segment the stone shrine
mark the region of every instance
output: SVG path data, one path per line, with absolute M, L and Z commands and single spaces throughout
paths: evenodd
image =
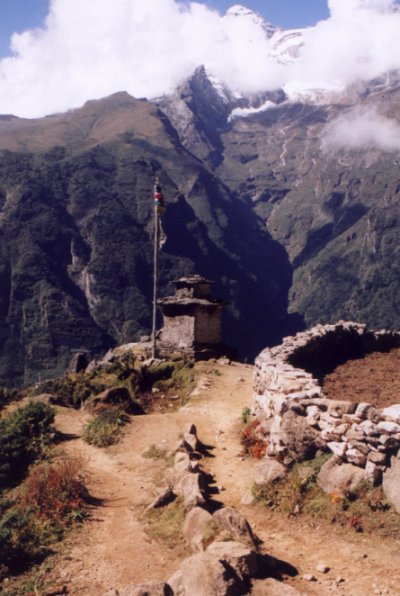
M 158 301 L 162 309 L 164 320 L 164 324 L 160 338 L 162 343 L 172 345 L 179 349 L 208 350 L 219 352 L 222 346 L 221 323 L 222 310 L 226 303 L 222 300 L 212 296 L 211 289 L 213 282 L 199 275 L 190 275 L 179 279 L 173 282 L 175 286 L 175 295 L 164 298 Z

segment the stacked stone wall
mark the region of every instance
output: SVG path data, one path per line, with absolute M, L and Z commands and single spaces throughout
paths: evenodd
M 310 456 L 319 449 L 332 452 L 344 461 L 365 468 L 365 477 L 377 485 L 380 481 L 391 456 L 400 450 L 400 403 L 383 409 L 378 409 L 371 404 L 362 402 L 358 403 L 328 399 L 324 394 L 320 379 L 325 374 L 350 358 L 359 357 L 374 351 L 387 351 L 400 345 L 400 333 L 387 331 L 372 332 L 367 330 L 366 326 L 351 322 L 340 322 L 334 325 L 320 325 L 310 330 L 285 339 L 280 346 L 266 349 L 256 358 L 255 367 L 253 408 L 255 416 L 263 421 L 263 428 L 268 445 L 267 456 L 276 457 L 286 465 Z

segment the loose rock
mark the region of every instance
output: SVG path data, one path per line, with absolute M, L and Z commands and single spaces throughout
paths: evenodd
M 340 458 L 334 456 L 323 465 L 318 475 L 317 482 L 324 492 L 328 494 L 336 494 L 343 495 L 349 490 L 355 490 L 360 483 L 364 480 L 364 472 L 361 468 L 348 464 L 344 464 Z
M 262 486 L 266 486 L 271 483 L 278 480 L 285 478 L 288 473 L 288 469 L 284 465 L 280 463 L 276 460 L 271 458 L 267 458 L 255 465 L 255 484 Z
M 198 551 L 200 552 L 205 550 L 205 535 L 208 527 L 210 529 L 213 522 L 213 516 L 204 509 L 199 507 L 195 507 L 186 515 L 182 531 L 186 541 L 188 542 L 194 551 Z

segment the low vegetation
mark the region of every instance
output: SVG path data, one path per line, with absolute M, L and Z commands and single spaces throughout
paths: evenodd
M 168 452 L 166 448 L 160 447 L 154 444 L 152 444 L 143 454 L 142 452 L 142 457 L 146 458 L 147 459 L 166 459 L 168 454 Z
M 123 426 L 127 424 L 129 419 L 123 411 L 119 409 L 110 409 L 102 412 L 92 421 L 85 426 L 83 433 L 83 437 L 86 442 L 97 447 L 106 447 L 114 444 L 118 442 L 120 438 Z
M 54 429 L 52 425 L 54 421 L 54 410 L 48 405 L 37 402 L 30 402 L 29 404 L 16 410 L 7 416 L 0 420 L 0 490 L 17 482 L 23 477 L 29 465 L 43 456 L 54 435 Z
M 356 490 L 346 491 L 344 495 L 336 494 L 327 495 L 317 484 L 317 476 L 322 466 L 332 455 L 324 453 L 313 460 L 294 465 L 289 474 L 285 479 L 274 482 L 266 487 L 253 487 L 253 493 L 257 501 L 272 510 L 292 516 L 303 515 L 318 519 L 318 523 L 325 521 L 359 533 L 372 533 L 385 537 L 400 539 L 400 518 L 386 498 L 381 487 L 374 487 L 366 481 L 360 484 Z
M 47 461 L 51 456 L 51 447 L 56 437 L 53 425 L 55 414 L 53 408 L 46 404 L 33 401 L 11 412 L 0 420 L 0 579 L 25 571 L 34 563 L 42 561 L 50 551 L 51 544 L 61 539 L 66 530 L 83 519 L 86 511 L 87 492 L 81 477 L 82 461 L 71 459 L 66 459 L 53 463 Z
M 0 387 L 0 411 L 5 406 L 13 401 L 16 401 L 19 397 L 21 392 L 17 389 L 8 388 L 4 387 Z
M 173 394 L 180 406 L 186 402 L 194 386 L 195 377 L 193 361 L 180 360 L 159 362 L 148 366 L 137 361 L 135 356 L 131 351 L 116 358 L 111 362 L 101 364 L 91 371 L 65 375 L 59 378 L 43 383 L 37 388 L 36 393 L 51 393 L 54 403 L 68 407 L 79 408 L 91 398 L 99 395 L 107 389 L 123 388 L 130 398 L 130 404 L 126 404 L 127 409 L 135 413 L 141 410 L 151 409 L 157 399 L 157 393 Z
M 256 459 L 261 459 L 266 453 L 267 447 L 267 443 L 265 442 L 263 433 L 259 433 L 260 421 L 256 419 L 249 420 L 250 412 L 246 407 L 242 413 L 242 421 L 244 422 L 244 426 L 241 432 L 241 436 L 240 438 L 243 449 L 244 455 L 247 455 Z
M 86 514 L 86 506 L 88 494 L 81 476 L 82 462 L 78 459 L 67 459 L 53 464 L 43 463 L 32 468 L 28 476 L 10 500 L 3 500 L 0 504 L 0 579 L 6 575 L 22 572 L 33 563 L 42 561 L 49 552 L 51 544 L 61 539 L 68 528 L 81 521 Z
M 6 577 L 10 578 L 5 594 L 26 593 L 26 581 L 33 583 L 27 592 L 39 593 L 43 582 L 42 563 L 54 549 L 55 542 L 60 541 L 68 530 L 83 521 L 88 512 L 88 493 L 81 474 L 82 462 L 78 459 L 59 459 L 52 447 L 59 438 L 54 428 L 55 411 L 51 406 L 34 399 L 36 393 L 50 393 L 54 404 L 76 408 L 84 405 L 98 415 L 84 427 L 83 438 L 91 445 L 106 447 L 117 442 L 129 420 L 127 412 L 140 413 L 153 410 L 154 402 L 164 404 L 171 396 L 171 403 L 180 405 L 187 399 L 193 388 L 195 379 L 193 363 L 176 360 L 169 362 L 157 362 L 149 367 L 138 362 L 134 354 L 128 353 L 100 365 L 90 372 L 71 373 L 26 391 L 34 398 L 27 404 L 0 418 L 0 581 Z M 176 547 L 184 515 L 183 504 L 178 499 L 161 512 L 149 515 L 149 532 L 172 547 Z M 168 461 L 168 453 L 153 444 L 143 456 Z M 20 396 L 18 392 L 2 390 L 0 394 L 0 408 Z M 98 397 L 104 392 L 108 397 Z
M 184 551 L 184 540 L 182 534 L 182 529 L 186 513 L 182 498 L 178 497 L 171 503 L 162 508 L 154 509 L 148 512 L 147 517 L 148 524 L 147 529 L 148 534 L 155 540 L 163 542 L 168 548 L 173 549 L 181 547 Z

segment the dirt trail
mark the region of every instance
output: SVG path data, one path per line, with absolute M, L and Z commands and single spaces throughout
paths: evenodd
M 91 447 L 78 438 L 65 442 L 65 451 L 81 455 L 91 493 L 103 503 L 94 510 L 92 518 L 80 531 L 69 538 L 60 561 L 53 573 L 57 582 L 65 582 L 71 595 L 99 596 L 112 587 L 118 588 L 150 579 L 166 580 L 176 569 L 183 554 L 179 548 L 170 550 L 164 545 L 151 539 L 146 533 L 143 513 L 162 483 L 164 462 L 141 457 L 150 445 L 164 441 L 165 447 L 172 450 L 186 422 L 195 422 L 200 440 L 213 447 L 212 456 L 203 461 L 203 466 L 215 476 L 215 484 L 220 490 L 216 500 L 236 507 L 245 515 L 262 541 L 264 552 L 286 563 L 287 570 L 298 570 L 295 577 L 285 576 L 285 565 L 280 568 L 285 582 L 307 595 L 339 594 L 362 596 L 377 594 L 400 595 L 400 544 L 388 543 L 354 534 L 348 534 L 325 527 L 314 527 L 306 522 L 271 514 L 257 505 L 244 506 L 241 501 L 252 485 L 254 462 L 241 459 L 239 436 L 242 409 L 251 404 L 252 384 L 252 367 L 238 364 L 226 365 L 202 363 L 197 365 L 199 388 L 188 404 L 178 412 L 134 417 L 119 445 L 105 450 Z M 57 425 L 63 432 L 79 435 L 85 421 L 81 412 L 61 410 L 57 418 Z M 262 580 L 255 580 L 252 593 L 257 596 L 268 593 Z M 326 576 L 314 570 L 319 561 L 325 561 L 331 570 Z M 306 573 L 313 573 L 318 581 L 309 583 L 301 577 Z M 343 579 L 338 585 L 335 580 L 339 577 Z

